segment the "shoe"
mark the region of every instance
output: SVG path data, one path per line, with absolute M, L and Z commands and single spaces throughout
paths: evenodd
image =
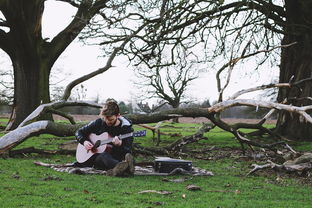
M 128 163 L 129 169 L 128 169 L 130 174 L 133 175 L 135 171 L 134 160 L 133 156 L 129 153 L 128 152 L 125 156 L 125 161 Z
M 127 162 L 119 162 L 114 168 L 107 171 L 106 174 L 106 175 L 111 176 L 123 176 L 126 171 L 127 170 L 129 166 Z

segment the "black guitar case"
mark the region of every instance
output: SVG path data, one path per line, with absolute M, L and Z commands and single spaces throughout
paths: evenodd
M 154 160 L 154 168 L 156 172 L 163 173 L 169 173 L 176 168 L 181 168 L 187 171 L 191 171 L 192 169 L 192 161 L 177 159 L 166 157 L 159 157 Z

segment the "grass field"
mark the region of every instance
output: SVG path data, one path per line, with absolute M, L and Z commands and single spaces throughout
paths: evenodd
M 215 176 L 172 176 L 168 177 L 158 176 L 137 176 L 125 178 L 103 176 L 99 175 L 79 175 L 57 172 L 49 168 L 33 165 L 34 160 L 50 163 L 65 163 L 74 161 L 74 155 L 46 155 L 30 154 L 0 159 L 0 193 L 1 207 L 136 207 L 140 208 L 159 207 L 171 208 L 176 207 L 212 208 L 253 207 L 308 207 L 312 207 L 312 184 L 311 179 L 272 171 L 259 171 L 254 175 L 246 176 L 252 163 L 263 163 L 263 161 L 256 161 L 249 152 L 245 156 L 241 154 L 240 147 L 231 134 L 226 133 L 219 129 L 215 129 L 205 135 L 208 139 L 189 146 L 188 149 L 195 149 L 211 148 L 212 150 L 203 154 L 198 154 L 183 158 L 192 160 L 194 166 L 201 167 L 213 172 Z M 34 146 L 43 149 L 57 149 L 58 145 L 74 138 L 59 138 L 49 135 L 42 135 L 38 137 L 30 138 L 15 149 Z M 197 124 L 177 124 L 165 123 L 161 131 L 169 133 L 179 133 L 183 135 L 193 134 L 201 125 Z M 134 140 L 144 146 L 153 146 L 152 135 L 149 131 L 146 137 Z M 297 150 L 312 151 L 312 143 L 305 142 L 294 145 Z M 162 135 L 160 145 L 166 145 L 178 138 Z M 136 161 L 153 161 L 152 157 L 136 155 Z M 187 186 L 193 184 L 202 189 L 194 191 L 188 190 Z M 141 193 L 146 190 L 165 191 L 166 194 L 154 193 Z M 136 130 L 141 129 L 136 126 Z

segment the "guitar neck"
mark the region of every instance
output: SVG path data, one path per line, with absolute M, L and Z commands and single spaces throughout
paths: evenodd
M 118 136 L 120 140 L 127 138 L 131 136 L 133 136 L 133 132 L 125 134 L 123 134 Z M 112 141 L 114 137 L 104 140 L 101 141 L 101 145 L 107 144 L 111 142 L 112 142 Z

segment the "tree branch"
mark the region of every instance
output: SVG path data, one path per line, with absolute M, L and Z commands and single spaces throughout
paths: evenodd
M 88 0 L 82 0 L 80 4 L 74 18 L 68 26 L 56 36 L 53 38 L 51 42 L 47 44 L 47 49 L 50 57 L 53 57 L 50 62 L 53 63 L 66 48 L 78 35 L 82 30 L 89 22 L 91 19 L 99 10 L 100 9 L 105 6 L 105 4 L 106 0 L 99 0 L 94 3 L 91 3 L 94 1 Z M 78 6 L 74 1 L 68 0 L 62 0 L 65 2 L 72 3 L 74 7 L 75 6 Z
M 273 84 L 263 85 L 247 89 L 244 89 L 235 93 L 235 94 L 228 98 L 229 100 L 233 100 L 242 95 L 247 93 L 256 91 L 261 90 L 272 88 L 279 88 L 286 87 L 290 88 L 292 86 L 288 83 L 276 83 L 278 84 Z
M 204 133 L 208 132 L 216 126 L 210 124 L 204 123 L 200 129 L 194 134 L 189 136 L 186 136 L 176 141 L 170 145 L 164 148 L 167 149 L 169 151 L 174 152 L 178 152 L 182 150 L 182 147 L 188 144 L 196 142 L 203 139 L 207 139 L 208 138 L 204 137 Z
M 67 106 L 89 106 L 99 108 L 103 107 L 102 106 L 96 103 L 86 102 L 70 102 L 58 101 L 60 102 L 55 102 L 51 103 L 43 104 L 37 107 L 24 121 L 20 123 L 19 128 L 24 126 L 34 121 L 43 114 L 47 112 L 56 112 L 60 115 L 59 111 L 54 111 L 57 109 Z M 67 116 L 69 119 L 71 118 Z
M 242 55 L 239 57 L 233 58 L 231 54 L 231 56 L 230 61 L 225 64 L 217 71 L 216 76 L 217 83 L 217 87 L 219 94 L 218 102 L 222 102 L 223 100 L 223 93 L 228 85 L 230 81 L 231 75 L 235 64 L 244 59 L 255 56 L 256 55 L 262 53 L 267 53 L 279 48 L 287 48 L 297 43 L 295 42 L 290 44 L 277 46 L 271 48 L 267 50 L 259 50 L 255 52 L 245 55 L 245 50 L 243 50 Z M 246 93 L 258 90 L 275 87 L 284 87 L 283 84 L 272 84 L 268 85 L 264 85 L 259 87 L 248 89 L 242 90 L 233 95 L 230 99 L 234 99 L 243 94 Z M 229 70 L 226 82 L 222 88 L 221 84 L 221 81 L 220 74 L 229 66 Z M 248 43 L 245 48 L 248 47 L 249 43 Z M 289 84 L 288 84 L 289 87 L 291 85 Z M 233 49 L 232 52 L 233 54 Z
M 133 37 L 143 29 L 146 25 L 147 24 L 144 24 L 126 38 L 120 46 L 115 48 L 109 57 L 107 61 L 105 66 L 99 69 L 81 77 L 71 82 L 67 85 L 63 95 L 61 99 L 66 101 L 69 97 L 71 93 L 71 90 L 77 85 L 91 78 L 108 70 L 112 65 L 112 63 L 118 52 L 124 48 L 125 46 L 131 39 Z
M 76 0 L 55 0 L 58 1 L 64 2 L 68 3 L 73 6 L 79 8 L 80 4 L 78 4 L 74 1 Z
M 275 109 L 278 110 L 282 110 L 294 113 L 296 113 L 304 117 L 308 122 L 312 123 L 312 119 L 310 115 L 305 112 L 312 109 L 312 106 L 301 106 L 303 107 L 294 106 L 283 104 L 276 103 L 265 101 L 260 101 L 245 99 L 238 99 L 236 100 L 229 100 L 219 103 L 216 104 L 208 109 L 209 112 L 212 112 L 217 113 L 223 111 L 228 108 L 235 106 L 251 106 Z

